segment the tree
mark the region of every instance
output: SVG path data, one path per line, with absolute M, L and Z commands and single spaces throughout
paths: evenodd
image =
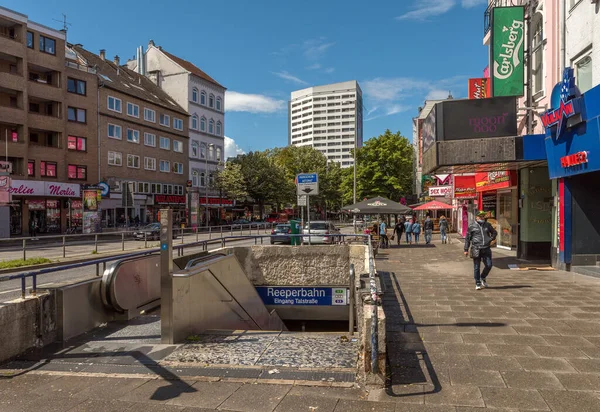
M 403 136 L 399 132 L 393 133 L 388 129 L 384 134 L 366 141 L 363 147 L 358 149 L 356 154 L 357 162 L 357 202 L 366 197 L 382 196 L 398 202 L 402 196 L 412 195 L 413 155 L 413 148 L 408 139 Z M 351 204 L 353 199 L 353 171 L 349 167 L 349 171 L 344 174 L 342 183 L 344 204 Z
M 242 201 L 248 197 L 248 192 L 244 183 L 244 177 L 242 171 L 241 165 L 230 161 L 225 164 L 224 169 L 217 171 L 214 181 L 213 188 L 219 191 L 222 197 L 224 195 L 233 200 Z

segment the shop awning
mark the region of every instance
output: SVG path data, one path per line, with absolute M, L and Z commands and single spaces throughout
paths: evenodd
M 452 205 L 438 201 L 434 200 L 423 204 L 413 209 L 416 210 L 446 210 L 451 209 L 454 207 Z

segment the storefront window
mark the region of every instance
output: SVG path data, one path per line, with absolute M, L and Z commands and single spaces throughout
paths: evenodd
M 22 206 L 21 202 L 17 202 L 10 205 L 10 235 L 18 235 L 22 234 Z
M 60 233 L 61 229 L 60 201 L 61 200 L 46 200 L 46 233 Z
M 499 192 L 498 195 L 498 238 L 498 245 L 507 248 L 511 248 L 515 245 L 514 238 L 513 228 L 516 227 L 515 217 L 513 214 L 513 197 L 511 192 Z
M 83 214 L 83 205 L 81 200 L 72 200 L 70 203 L 70 211 L 69 222 L 68 226 L 71 227 L 81 228 L 83 221 L 82 222 Z

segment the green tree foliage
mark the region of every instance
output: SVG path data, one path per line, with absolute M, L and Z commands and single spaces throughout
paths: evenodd
M 241 165 L 233 162 L 226 162 L 224 169 L 217 171 L 214 181 L 213 188 L 219 191 L 222 196 L 225 196 L 232 200 L 243 201 L 248 197 L 248 192 L 246 188 L 242 171 Z

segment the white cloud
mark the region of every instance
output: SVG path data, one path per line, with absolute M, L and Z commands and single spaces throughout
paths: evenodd
M 315 39 L 307 40 L 303 43 L 304 55 L 307 59 L 316 60 L 323 56 L 329 48 L 336 44 L 333 42 L 325 42 L 325 38 L 321 38 L 319 39 Z
M 372 80 L 365 81 L 361 83 L 364 93 L 371 99 L 383 101 L 392 101 L 411 94 L 416 89 L 423 89 L 427 88 L 428 83 L 414 79 L 401 77 L 399 78 L 376 78 Z
M 230 112 L 235 111 L 240 112 L 263 113 L 273 113 L 286 109 L 286 102 L 282 100 L 278 100 L 268 96 L 257 94 L 246 94 L 233 91 L 226 91 L 225 106 L 225 110 Z
M 334 72 L 335 70 L 335 68 L 331 67 L 329 67 L 325 69 L 325 73 L 330 74 Z
M 462 3 L 462 7 L 467 8 L 471 8 L 488 3 L 488 0 L 462 0 L 461 5 Z
M 281 71 L 283 72 L 273 72 L 271 73 L 283 79 L 291 81 L 295 83 L 303 85 L 309 84 L 305 81 L 291 74 L 286 71 Z
M 451 8 L 455 6 L 455 0 L 421 0 L 416 3 L 415 9 L 397 17 L 398 20 L 425 20 L 430 17 L 444 14 L 450 10 Z
M 450 91 L 441 89 L 433 89 L 426 95 L 426 100 L 442 100 L 447 98 L 450 93 Z
M 236 157 L 236 156 L 241 154 L 245 154 L 245 151 L 240 148 L 235 142 L 235 140 L 225 135 L 224 140 L 225 147 L 224 151 L 225 159 L 227 159 L 231 157 Z
M 317 63 L 316 63 L 314 64 L 313 64 L 307 67 L 308 70 L 317 70 L 321 68 L 322 67 L 321 64 Z

